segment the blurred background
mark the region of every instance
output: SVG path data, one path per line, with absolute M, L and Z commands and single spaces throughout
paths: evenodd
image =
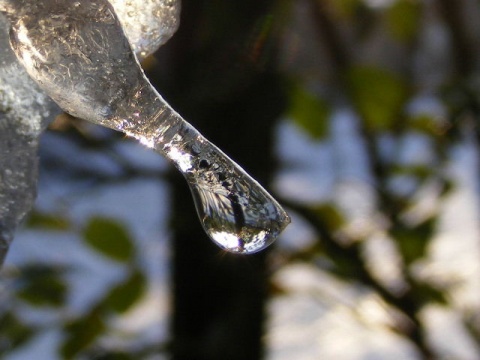
M 186 182 L 163 158 L 120 134 L 60 114 L 41 138 L 40 179 L 36 206 L 14 240 L 0 277 L 0 355 L 5 360 L 45 359 L 306 360 L 442 359 L 471 360 L 480 359 L 480 225 L 479 221 L 480 3 L 474 0 L 183 0 L 180 31 L 143 65 L 151 81 L 174 108 L 271 191 L 290 213 L 293 222 L 269 250 L 249 257 L 223 253 L 202 232 Z

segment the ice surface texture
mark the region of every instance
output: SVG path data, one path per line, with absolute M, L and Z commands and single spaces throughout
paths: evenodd
M 228 251 L 243 253 L 254 253 L 269 245 L 291 220 L 280 206 L 261 186 L 182 118 L 169 106 L 147 80 L 111 6 L 106 0 L 83 2 L 68 0 L 61 1 L 37 0 L 24 7 L 24 1 L 11 1 L 6 9 L 11 25 L 11 46 L 30 75 L 61 108 L 72 115 L 128 134 L 170 159 L 183 174 L 190 186 L 201 221 L 206 231 L 217 244 Z
M 179 26 L 180 10 L 180 0 L 109 0 L 113 7 L 123 27 L 125 33 L 132 47 L 138 58 L 143 58 L 154 52 L 172 36 Z
M 49 122 L 60 110 L 29 76 L 12 51 L 8 39 L 8 22 L 0 12 L 0 267 L 2 263 L 16 228 L 33 205 L 36 194 L 36 188 L 38 173 L 38 163 L 37 150 L 39 136 Z M 174 0 L 110 0 L 118 14 L 132 48 L 141 57 L 147 56 L 157 50 L 159 46 L 171 37 L 178 27 L 180 6 L 180 1 Z M 0 10 L 4 11 L 13 2 L 0 0 Z
M 6 20 L 0 13 L 0 266 L 2 262 L 12 238 L 15 229 L 30 209 L 35 199 L 38 162 L 37 155 L 38 139 L 40 134 L 47 125 L 47 119 L 52 118 L 53 114 L 59 110 L 28 75 L 24 69 L 18 62 L 8 43 L 8 29 Z

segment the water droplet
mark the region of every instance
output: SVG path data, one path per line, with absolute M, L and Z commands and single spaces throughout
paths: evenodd
M 12 47 L 28 72 L 60 107 L 74 116 L 127 133 L 171 160 L 182 173 L 189 184 L 201 222 L 205 230 L 217 245 L 228 251 L 247 254 L 259 251 L 270 245 L 291 220 L 271 195 L 218 148 L 212 144 L 170 107 L 151 85 L 140 67 L 118 22 L 102 15 L 110 9 L 107 0 L 97 0 L 94 8 L 84 1 L 75 9 L 68 5 L 71 0 L 64 0 L 63 5 L 53 0 L 38 0 L 43 6 L 35 11 L 25 8 L 22 18 L 12 24 L 12 34 L 21 33 L 22 36 L 12 36 Z M 52 6 L 57 16 L 77 23 L 69 24 L 74 31 L 67 31 L 67 26 L 52 21 L 51 14 Z M 43 20 L 43 26 L 39 29 L 37 24 Z M 96 79 L 95 83 L 85 79 Z M 98 47 L 99 42 L 105 46 Z
M 253 179 L 214 145 L 210 143 L 198 133 L 181 149 L 188 154 L 190 161 L 190 170 L 183 172 L 190 186 L 200 220 L 205 230 L 215 243 L 227 251 L 248 254 L 257 252 L 269 246 L 289 223 L 290 219 L 286 213 L 270 194 L 265 190 Z M 189 150 L 195 140 L 203 146 L 200 154 L 195 156 Z
M 200 219 L 205 230 L 215 243 L 222 248 L 230 252 L 249 254 L 255 253 L 264 249 L 274 242 L 277 237 L 288 224 L 290 220 L 287 214 L 279 207 L 274 206 L 274 212 L 268 212 L 264 210 L 272 200 L 264 197 L 258 202 L 247 202 L 243 207 L 230 197 L 213 193 L 207 194 L 205 189 L 199 189 L 198 185 L 191 183 L 191 190 L 195 198 L 199 198 L 202 200 L 196 202 L 197 209 Z M 252 214 L 247 219 L 245 214 Z

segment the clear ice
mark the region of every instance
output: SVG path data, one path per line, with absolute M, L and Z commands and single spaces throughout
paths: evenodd
M 180 13 L 180 0 L 109 0 L 113 7 L 123 27 L 126 36 L 130 42 L 137 57 L 141 59 L 151 54 L 172 37 L 179 25 Z
M 15 229 L 33 205 L 36 194 L 36 185 L 38 169 L 37 149 L 39 136 L 47 125 L 47 121 L 59 110 L 49 98 L 28 75 L 25 70 L 18 62 L 10 47 L 8 40 L 8 25 L 5 17 L 0 14 L 0 265 L 1 265 L 14 234 Z
M 38 158 L 37 154 L 38 138 L 49 122 L 60 110 L 29 76 L 12 51 L 8 39 L 8 22 L 0 12 L 0 267 L 3 261 L 16 228 L 33 205 L 36 194 L 36 188 L 38 173 Z M 125 30 L 127 38 L 138 57 L 145 57 L 157 50 L 159 46 L 171 37 L 178 27 L 180 6 L 179 0 L 127 0 L 110 0 Z M 8 2 L 0 1 L 0 10 L 7 8 Z
M 254 180 L 220 150 L 206 139 L 167 104 L 146 78 L 132 49 L 111 4 L 105 0 L 83 2 L 71 0 L 58 1 L 52 0 L 0 0 L 0 9 L 5 10 L 11 24 L 10 43 L 15 53 L 29 74 L 50 97 L 65 111 L 74 116 L 126 133 L 170 159 L 186 178 L 191 190 L 201 222 L 205 230 L 217 245 L 228 251 L 247 254 L 259 251 L 271 244 L 290 221 L 289 217 L 277 202 Z

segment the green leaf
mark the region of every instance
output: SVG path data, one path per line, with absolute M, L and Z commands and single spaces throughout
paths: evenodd
M 314 208 L 315 213 L 319 216 L 324 224 L 327 225 L 330 231 L 335 231 L 345 224 L 344 218 L 337 208 L 331 204 L 323 204 Z
M 27 222 L 28 227 L 45 229 L 50 230 L 57 230 L 61 231 L 70 229 L 71 225 L 68 219 L 64 217 L 57 214 L 49 214 L 37 211 L 30 212 Z
M 101 306 L 97 306 L 90 311 L 87 315 L 66 325 L 65 330 L 66 338 L 61 347 L 60 351 L 64 359 L 72 359 L 82 351 L 92 344 L 102 335 L 106 328 L 104 317 L 105 315 L 104 310 Z
M 430 166 L 432 165 L 426 165 L 416 164 L 414 165 L 397 165 L 392 167 L 392 171 L 393 175 L 403 175 L 412 176 L 418 180 L 424 181 L 432 177 L 435 173 L 435 169 Z
M 419 27 L 421 14 L 421 6 L 419 2 L 412 0 L 397 0 L 393 5 L 389 7 L 386 14 L 388 23 L 388 28 L 394 37 L 401 41 L 411 41 L 417 33 Z
M 35 306 L 46 306 L 55 307 L 62 306 L 65 302 L 68 288 L 64 280 L 62 279 L 63 269 L 41 265 L 34 265 L 30 266 L 27 266 L 21 269 L 21 274 L 18 280 L 19 288 L 17 291 L 17 297 Z
M 440 290 L 433 287 L 429 284 L 425 283 L 415 283 L 411 284 L 412 288 L 412 293 L 415 296 L 417 303 L 423 306 L 434 303 L 437 304 L 447 305 L 448 302 L 446 298 L 445 293 Z
M 358 7 L 362 5 L 361 1 L 359 0 L 331 0 L 328 2 L 330 7 L 331 6 L 332 6 L 336 14 L 340 16 L 345 18 L 349 18 L 354 15 L 358 8 Z
M 337 257 L 335 253 L 332 257 L 334 267 L 328 269 L 330 273 L 331 273 L 346 281 L 357 281 L 358 275 L 358 268 L 348 259 L 342 256 L 338 256 Z
M 289 114 L 293 119 L 296 125 L 302 129 L 315 139 L 321 139 L 325 137 L 328 131 L 329 117 L 331 110 L 327 102 L 307 91 L 301 87 L 295 86 L 290 96 L 290 103 Z
M 407 119 L 411 128 L 416 130 L 427 135 L 435 137 L 440 137 L 445 135 L 451 125 L 446 121 L 440 120 L 432 115 L 426 114 L 419 114 L 415 116 L 412 116 Z
M 16 349 L 25 343 L 30 340 L 35 333 L 35 329 L 26 325 L 19 320 L 16 316 L 10 313 L 4 313 L 0 318 L 0 354 L 6 355 L 7 353 Z
M 393 128 L 403 111 L 403 108 L 408 95 L 408 90 L 407 86 L 403 80 L 395 74 L 383 69 L 375 67 L 362 67 L 358 66 L 351 69 L 347 74 L 350 94 L 354 105 L 370 131 L 376 131 L 389 130 Z
M 134 254 L 134 245 L 129 235 L 124 227 L 119 224 L 114 220 L 100 217 L 96 217 L 91 219 L 84 230 L 84 237 L 87 244 L 100 253 L 114 260 L 125 262 L 131 260 Z
M 436 218 L 432 218 L 414 227 L 409 227 L 402 225 L 398 225 L 391 230 L 391 234 L 395 240 L 405 262 L 408 265 L 425 256 L 428 244 L 432 237 L 435 229 Z
M 333 262 L 333 266 L 328 269 L 328 271 L 347 281 L 353 281 L 355 282 L 362 281 L 360 273 L 361 275 L 363 271 L 362 266 L 357 259 L 359 252 L 359 243 L 352 243 L 346 246 L 343 246 L 332 251 L 332 250 L 328 252 L 328 258 Z
M 108 307 L 117 313 L 123 313 L 127 311 L 142 297 L 145 292 L 146 286 L 146 280 L 144 274 L 139 271 L 135 271 L 126 281 L 113 288 L 106 298 L 105 303 Z

